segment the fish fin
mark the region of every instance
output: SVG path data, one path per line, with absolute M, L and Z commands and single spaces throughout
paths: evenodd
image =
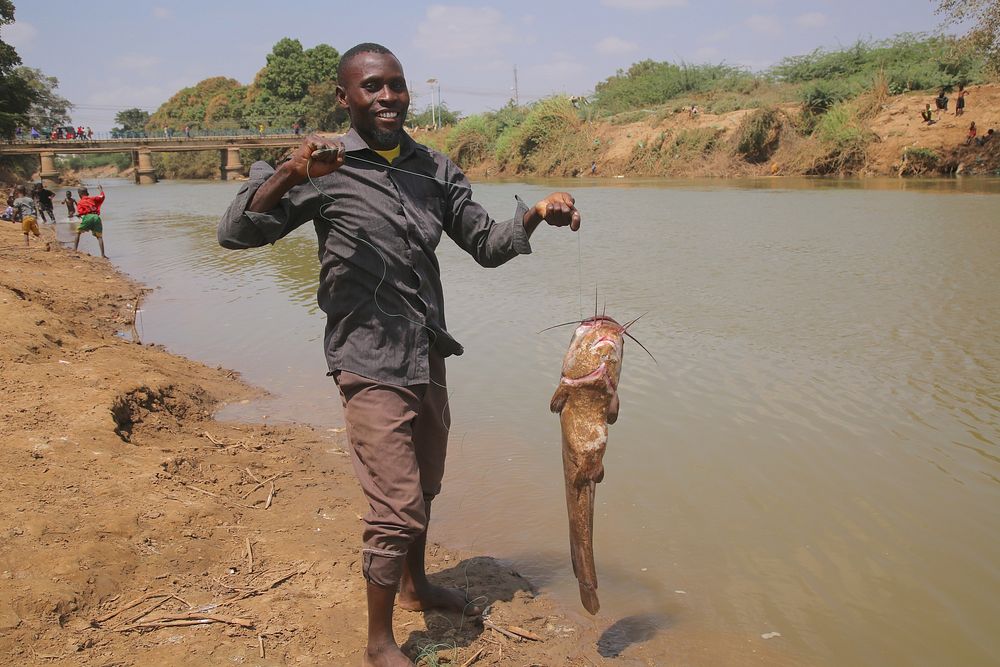
M 554 413 L 560 413 L 564 407 L 568 398 L 568 394 L 563 384 L 561 382 L 554 393 L 550 402 L 550 410 Z
M 603 481 L 605 474 L 605 467 L 601 464 L 598 472 L 594 479 L 594 483 L 600 483 Z
M 618 417 L 620 405 L 619 397 L 617 391 L 615 391 L 612 396 L 608 408 L 606 418 L 608 424 L 614 424 Z

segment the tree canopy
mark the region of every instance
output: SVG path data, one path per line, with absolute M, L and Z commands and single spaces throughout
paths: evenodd
M 967 37 L 973 47 L 981 50 L 993 71 L 1000 71 L 1000 0 L 938 0 L 938 13 L 944 15 L 948 23 L 971 23 L 972 27 Z
M 15 128 L 27 122 L 27 113 L 34 100 L 34 92 L 20 75 L 17 70 L 22 61 L 14 48 L 0 40 L 0 136 L 8 137 L 12 136 Z M 9 0 L 0 0 L 0 26 L 8 25 L 14 22 L 14 4 Z

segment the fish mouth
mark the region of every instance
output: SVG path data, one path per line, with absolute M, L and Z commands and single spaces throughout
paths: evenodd
M 608 371 L 607 362 L 602 362 L 595 370 L 583 376 L 576 378 L 562 377 L 562 383 L 571 386 L 576 386 L 590 384 L 602 380 L 606 383 L 608 388 L 613 391 L 616 390 L 616 383 Z

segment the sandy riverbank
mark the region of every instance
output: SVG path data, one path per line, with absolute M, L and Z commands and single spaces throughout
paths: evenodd
M 0 663 L 63 665 L 290 664 L 359 665 L 365 624 L 364 589 L 358 566 L 359 519 L 365 507 L 350 468 L 342 435 L 305 428 L 219 423 L 211 415 L 221 401 L 245 400 L 255 393 L 230 371 L 202 366 L 153 346 L 132 344 L 115 333 L 129 330 L 140 288 L 100 259 L 35 242 L 25 251 L 19 225 L 0 224 L 0 369 L 4 390 L 0 406 L 0 505 Z M 517 573 L 487 556 L 462 554 L 433 545 L 429 560 L 437 581 L 463 586 L 492 602 L 491 621 L 501 627 L 517 626 L 540 636 L 543 642 L 517 641 L 449 615 L 399 612 L 396 633 L 413 655 L 429 644 L 459 665 L 478 653 L 477 664 L 600 664 L 594 632 L 585 633 L 567 621 Z M 221 603 L 206 613 L 231 622 L 192 627 L 139 628 L 143 622 Z

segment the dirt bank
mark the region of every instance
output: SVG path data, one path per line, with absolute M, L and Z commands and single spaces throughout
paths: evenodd
M 141 289 L 102 260 L 36 242 L 25 251 L 18 225 L 1 223 L 0 236 L 0 375 L 4 389 L 0 406 L 0 663 L 24 665 L 359 664 L 365 625 L 364 589 L 358 566 L 359 518 L 365 507 L 350 470 L 341 434 L 304 428 L 218 423 L 211 416 L 220 401 L 246 400 L 255 393 L 230 371 L 202 366 L 149 345 L 133 344 L 115 333 L 129 330 Z M 516 626 L 538 636 L 542 641 L 519 641 L 451 615 L 399 612 L 396 634 L 413 656 L 431 645 L 457 665 L 478 654 L 476 664 L 600 665 L 597 628 L 577 628 L 511 568 L 481 554 L 462 554 L 433 545 L 429 560 L 437 581 L 460 586 L 491 603 L 491 621 L 501 628 Z M 192 614 L 221 620 L 206 625 L 161 627 L 165 617 Z M 630 647 L 616 664 L 649 664 L 641 644 Z

